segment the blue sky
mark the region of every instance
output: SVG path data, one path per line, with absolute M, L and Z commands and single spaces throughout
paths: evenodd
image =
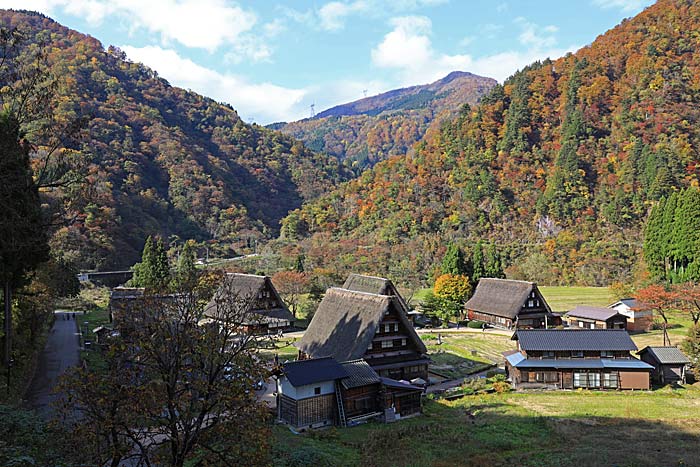
M 429 83 L 455 70 L 467 71 L 501 80 L 536 59 L 555 58 L 586 45 L 627 17 L 633 16 L 654 2 L 650 0 L 496 0 L 492 1 L 444 0 L 239 0 L 0 0 L 0 8 L 39 10 L 63 24 L 100 40 L 105 45 L 117 45 L 131 58 L 153 68 L 171 83 L 231 104 L 245 120 L 264 124 L 307 117 L 312 103 L 318 111 L 334 105 L 403 86 Z

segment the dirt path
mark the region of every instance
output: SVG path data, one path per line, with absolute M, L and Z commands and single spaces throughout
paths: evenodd
M 79 339 L 76 321 L 70 318 L 71 313 L 61 312 L 55 312 L 56 319 L 53 327 L 50 332 L 45 349 L 40 356 L 35 374 L 26 395 L 26 405 L 34 409 L 43 416 L 50 416 L 53 410 L 50 404 L 57 399 L 58 395 L 52 393 L 58 381 L 59 376 L 63 374 L 68 368 L 79 364 Z

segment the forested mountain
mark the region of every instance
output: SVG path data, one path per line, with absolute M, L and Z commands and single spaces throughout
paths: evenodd
M 25 47 L 46 46 L 51 69 L 58 82 L 54 113 L 59 120 L 89 115 L 88 136 L 77 149 L 90 160 L 88 176 L 91 194 L 74 224 L 59 231 L 53 245 L 84 267 L 129 266 L 137 260 L 145 238 L 150 234 L 204 240 L 236 238 L 242 236 L 265 237 L 278 231 L 280 219 L 305 201 L 310 201 L 346 176 L 336 159 L 314 153 L 292 138 L 259 126 L 244 123 L 233 108 L 191 92 L 172 86 L 144 65 L 128 61 L 122 52 L 112 46 L 105 50 L 98 40 L 64 27 L 42 14 L 2 10 L 0 14 L 0 26 L 19 27 L 29 38 Z
M 464 102 L 473 105 L 496 84 L 495 80 L 463 72 L 454 72 L 433 83 L 394 90 L 328 109 L 311 118 L 283 125 L 277 124 L 272 127 L 303 141 L 312 149 L 335 156 L 360 169 L 370 166 L 391 156 L 406 154 L 418 140 L 422 138 L 431 126 L 437 126 L 442 120 L 454 117 Z
M 700 167 L 700 3 L 688 0 L 661 0 L 637 16 L 622 23 L 577 52 L 555 60 L 533 63 L 493 89 L 477 106 L 462 109 L 458 117 L 418 144 L 412 157 L 392 157 L 332 193 L 295 211 L 284 222 L 283 233 L 287 238 L 310 237 L 305 243 L 307 258 L 323 265 L 329 255 L 345 258 L 345 262 L 377 273 L 416 270 L 426 272 L 442 253 L 446 239 L 470 243 L 479 239 L 494 242 L 509 256 L 507 273 L 512 277 L 524 277 L 546 283 L 605 284 L 632 274 L 641 256 L 642 228 L 650 207 L 680 188 L 699 184 Z

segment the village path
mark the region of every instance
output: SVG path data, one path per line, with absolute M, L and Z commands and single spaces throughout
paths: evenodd
M 60 396 L 53 393 L 59 378 L 68 368 L 78 365 L 80 361 L 79 354 L 80 345 L 76 320 L 71 318 L 72 312 L 55 312 L 55 322 L 50 332 L 45 348 L 39 358 L 36 371 L 26 395 L 26 406 L 35 409 L 41 416 L 48 417 L 53 413 L 52 403 Z

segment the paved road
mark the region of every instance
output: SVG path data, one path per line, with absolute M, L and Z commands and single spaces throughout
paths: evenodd
M 26 396 L 28 406 L 38 411 L 42 416 L 49 416 L 52 412 L 51 404 L 58 396 L 52 393 L 57 383 L 59 377 L 68 367 L 79 365 L 79 340 L 76 321 L 72 319 L 66 320 L 66 316 L 70 317 L 70 313 L 55 312 L 56 320 L 50 332 L 46 346 L 39 358 L 37 369 Z

